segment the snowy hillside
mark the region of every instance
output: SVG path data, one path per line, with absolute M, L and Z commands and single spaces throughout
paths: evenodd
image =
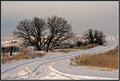
M 61 53 L 51 54 L 49 53 L 47 54 L 42 58 L 29 59 L 17 61 L 11 62 L 12 63 L 1 64 L 1 79 L 4 80 L 11 80 L 26 79 L 24 80 L 29 79 L 39 80 L 41 79 L 45 80 L 46 79 L 66 79 L 71 80 L 75 79 L 79 80 L 94 79 L 113 79 L 118 80 L 119 74 L 118 76 L 119 71 L 117 70 L 108 71 L 106 70 L 104 71 L 101 69 L 92 70 L 94 69 L 88 69 L 84 66 L 78 67 L 72 67 L 69 65 L 69 61 L 71 57 L 88 53 L 90 54 L 103 52 L 114 48 L 118 45 L 118 40 L 119 42 L 118 36 L 108 36 L 107 38 L 106 36 L 107 44 L 106 46 L 99 46 L 86 50 L 78 50 L 73 52 L 65 53 Z

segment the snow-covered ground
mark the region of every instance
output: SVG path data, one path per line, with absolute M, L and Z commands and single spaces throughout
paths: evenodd
M 107 46 L 99 46 L 86 50 L 77 50 L 72 52 L 66 53 L 54 53 L 56 54 L 49 53 L 47 54 L 42 58 L 29 59 L 17 61 L 11 62 L 12 63 L 1 64 L 1 78 L 5 80 L 22 79 L 32 79 L 36 80 L 47 79 L 70 79 L 68 80 L 75 79 L 79 80 L 95 79 L 117 79 L 118 81 L 118 70 L 114 70 L 110 71 L 101 69 L 103 68 L 95 69 L 90 69 L 85 66 L 78 67 L 74 67 L 70 66 L 70 58 L 75 56 L 80 55 L 87 53 L 89 53 L 90 54 L 103 52 L 114 48 L 118 45 L 118 41 L 119 41 L 117 36 L 109 36 L 107 37 L 106 38 L 107 42 Z
M 22 39 L 21 38 L 17 38 L 14 36 L 5 36 L 1 37 L 1 47 L 16 46 L 18 46 L 22 43 Z

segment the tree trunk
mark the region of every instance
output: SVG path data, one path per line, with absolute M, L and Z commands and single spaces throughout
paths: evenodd
M 48 52 L 48 49 L 45 51 Z
M 13 47 L 11 47 L 10 56 L 12 56 Z
M 39 51 L 43 49 L 39 48 L 38 48 Z
M 5 55 L 5 50 L 3 50 L 3 58 Z
M 48 43 L 46 48 L 46 52 L 48 52 L 49 48 L 49 43 Z
M 36 50 L 40 50 L 38 51 L 42 50 L 40 46 L 37 45 L 35 46 Z
M 4 57 L 5 55 L 5 48 L 2 48 L 2 51 Z

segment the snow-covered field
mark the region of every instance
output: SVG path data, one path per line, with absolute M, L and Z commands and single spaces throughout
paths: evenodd
M 74 67 L 70 66 L 70 58 L 75 56 L 80 55 L 87 53 L 89 53 L 90 54 L 103 52 L 114 48 L 118 45 L 118 41 L 119 41 L 117 36 L 109 36 L 107 37 L 106 38 L 107 42 L 107 46 L 99 46 L 86 50 L 78 50 L 73 52 L 65 53 L 54 53 L 56 54 L 49 53 L 47 54 L 42 58 L 29 59 L 17 61 L 11 62 L 12 63 L 1 64 L 1 79 L 8 80 L 25 79 L 43 80 L 48 79 L 66 79 L 70 80 L 75 79 L 79 80 L 96 79 L 114 79 L 118 80 L 119 74 L 118 76 L 119 70 L 111 70 L 113 71 L 104 70 L 101 68 L 94 69 L 90 69 L 85 66 L 78 67 Z

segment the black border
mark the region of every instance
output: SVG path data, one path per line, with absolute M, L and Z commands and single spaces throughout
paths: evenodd
M 119 1 L 119 0 L 0 0 L 0 12 L 1 12 L 1 3 L 2 1 Z M 120 74 L 119 74 L 119 80 L 76 80 L 76 81 L 120 81 Z M 21 81 L 21 80 L 1 80 L 1 76 L 0 76 L 0 81 Z M 44 80 L 25 80 L 25 81 L 44 81 Z M 57 81 L 74 81 L 74 80 L 57 80 Z M 120 59 L 119 59 L 119 73 L 120 73 Z M 120 26 L 119 26 L 119 29 L 118 32 L 119 32 L 119 38 L 120 38 L 120 32 L 119 31 L 120 31 Z M 1 34 L 1 22 L 0 22 L 0 34 Z M 1 72 L 1 64 L 0 64 L 0 72 Z M 45 80 L 45 81 L 52 81 L 52 80 Z M 1 13 L 0 13 L 0 19 L 1 19 Z M 1 35 L 0 35 L 0 41 L 1 41 Z M 1 42 L 0 42 L 0 48 L 1 48 Z M 120 45 L 119 45 L 119 51 L 120 51 Z M 118 44 L 120 44 L 120 39 L 119 39 L 119 43 Z M 119 21 L 120 18 L 120 15 L 118 21 Z M 119 11 L 120 11 L 120 8 L 119 8 Z M 1 49 L 0 49 L 0 52 L 1 52 Z M 0 54 L 0 57 L 1 57 L 1 54 Z M 120 58 L 120 55 L 119 55 L 119 58 Z M 118 4 L 120 4 L 120 2 Z M 1 58 L 0 59 L 1 60 Z M 120 7 L 120 6 L 119 7 Z
M 1 52 L 1 19 L 0 21 L 0 54 Z M 0 74 L 1 72 L 1 63 L 0 65 Z M 1 12 L 0 14 L 0 20 L 1 18 Z M 0 7 L 0 13 L 1 11 L 1 6 Z M 1 81 L 1 77 L 0 75 L 0 79 Z M 0 57 L 0 62 L 1 60 L 1 59 Z M 1 5 L 1 1 L 0 4 Z M 1 57 L 1 53 L 0 56 Z
M 3 1 L 120 1 L 118 0 L 0 0 Z

